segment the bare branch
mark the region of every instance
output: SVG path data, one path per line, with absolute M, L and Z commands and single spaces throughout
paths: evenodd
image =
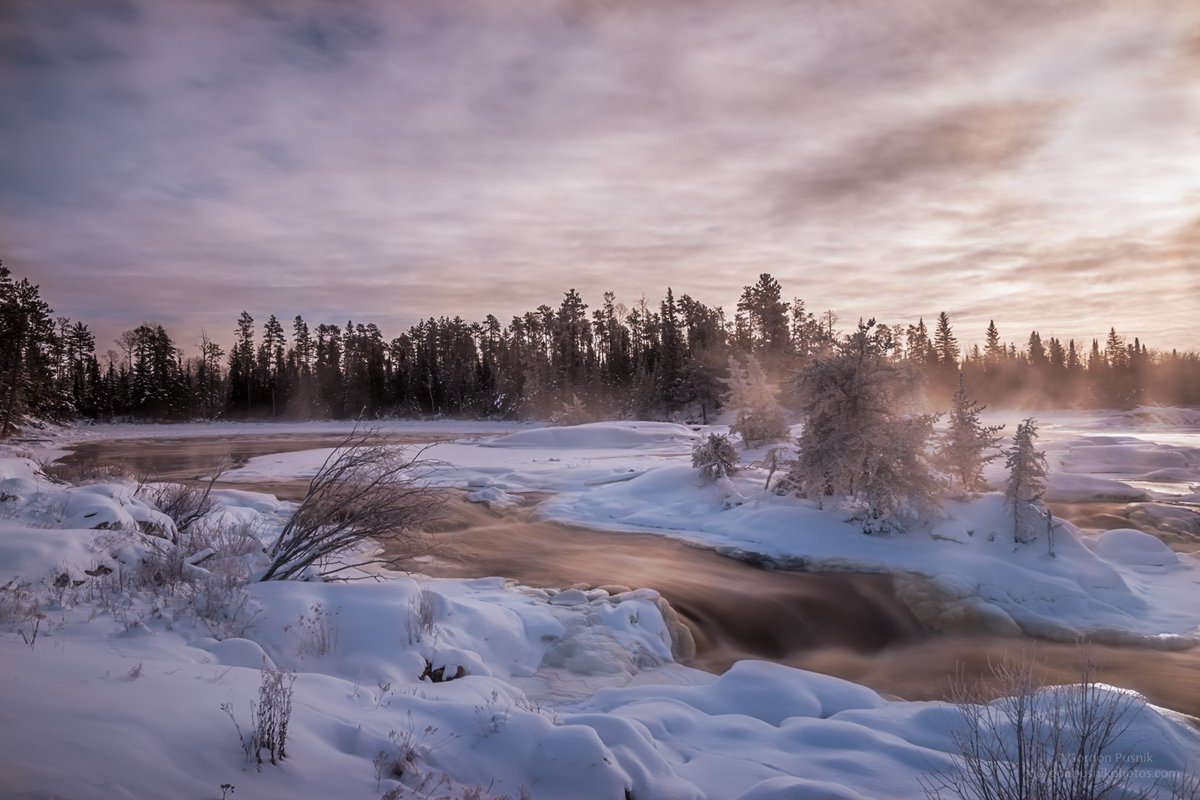
M 428 479 L 438 463 L 424 457 L 431 444 L 412 451 L 386 445 L 377 430 L 354 430 L 333 450 L 313 477 L 300 506 L 268 550 L 272 562 L 260 580 L 277 580 L 295 577 L 314 565 L 327 565 L 326 574 L 331 575 L 370 565 L 396 566 L 433 550 L 433 540 L 424 530 L 434 520 L 444 501 L 442 491 L 431 486 Z M 386 554 L 358 552 L 369 539 L 386 546 Z

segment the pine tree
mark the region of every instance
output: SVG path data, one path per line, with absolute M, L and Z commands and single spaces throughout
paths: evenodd
M 1047 361 L 1046 351 L 1041 339 L 1040 335 L 1036 330 L 1031 332 L 1029 339 L 1027 350 L 1030 364 L 1036 369 L 1044 367 Z
M 817 351 L 822 338 L 820 325 L 812 313 L 806 311 L 805 302 L 799 297 L 793 299 L 791 306 L 791 324 L 792 346 L 797 357 L 802 361 Z
M 281 324 L 273 313 L 264 325 L 263 338 L 258 348 L 256 362 L 257 380 L 270 404 L 271 417 L 277 416 L 284 399 L 283 386 L 285 380 L 286 364 L 285 354 L 286 338 Z
M 232 413 L 243 413 L 247 416 L 251 415 L 256 395 L 254 381 L 255 368 L 254 321 L 250 314 L 243 310 L 238 320 L 235 344 L 229 356 L 229 381 L 230 387 L 229 408 Z
M 1035 418 L 1028 418 L 1018 426 L 1012 445 L 1006 453 L 1006 468 L 1010 471 L 1005 493 L 1006 502 L 1012 507 L 1014 524 L 1014 541 L 1018 543 L 1026 541 L 1024 534 L 1028 527 L 1025 520 L 1030 510 L 1035 509 L 1044 492 L 1044 482 L 1048 471 L 1044 452 L 1036 450 L 1037 429 Z
M 788 303 L 782 300 L 782 288 L 779 282 L 768 273 L 762 273 L 754 285 L 745 287 L 737 305 L 738 312 L 745 315 L 748 330 L 755 352 L 761 354 L 764 362 L 775 368 L 783 365 L 787 353 L 791 348 L 791 338 L 788 323 Z
M 906 354 L 908 359 L 915 364 L 921 365 L 936 362 L 936 354 L 928 335 L 928 328 L 921 317 L 917 324 L 908 326 L 906 334 Z
M 730 432 L 741 436 L 746 448 L 752 448 L 758 445 L 786 437 L 788 432 L 783 410 L 777 400 L 778 388 L 768 377 L 756 357 L 749 355 L 740 360 L 732 354 L 729 359 L 729 377 L 723 381 L 727 389 L 724 401 L 725 408 L 735 410 L 737 419 L 730 427 Z
M 209 339 L 202 329 L 200 343 L 200 356 L 195 377 L 196 383 L 196 408 L 201 418 L 210 419 L 217 417 L 223 406 L 222 400 L 223 388 L 220 363 L 225 353 L 219 344 Z
M 960 355 L 960 351 L 957 340 L 952 331 L 949 317 L 946 312 L 940 312 L 934 338 L 934 346 L 938 363 L 944 368 L 952 368 L 957 366 Z
M 1004 426 L 984 426 L 980 420 L 980 414 L 986 408 L 968 398 L 964 376 L 960 372 L 958 388 L 954 396 L 947 429 L 943 437 L 938 453 L 939 461 L 967 492 L 983 489 L 982 468 L 1000 456 L 999 451 L 988 455 L 987 451 L 998 447 L 1000 440 L 998 433 Z
M 984 356 L 989 367 L 994 368 L 1000 364 L 1004 359 L 1005 353 L 1005 347 L 1001 344 L 998 330 L 993 320 L 990 320 L 985 335 L 985 341 Z
M 657 377 L 659 399 L 663 409 L 669 413 L 676 410 L 689 399 L 686 392 L 687 388 L 684 378 L 685 346 L 678 319 L 678 309 L 672 290 L 668 287 L 666 299 L 660 305 L 660 328 Z
M 0 263 L 0 439 L 13 435 L 18 425 L 29 415 L 47 416 L 59 419 L 68 417 L 71 410 L 68 399 L 56 392 L 52 353 L 58 346 L 51 308 L 40 298 L 38 287 L 25 279 L 18 281 L 12 280 L 10 271 Z

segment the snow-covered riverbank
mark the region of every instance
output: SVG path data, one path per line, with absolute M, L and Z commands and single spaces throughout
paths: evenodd
M 522 491 L 555 492 L 540 508 L 548 519 L 602 530 L 657 533 L 784 566 L 917 574 L 931 580 L 935 596 L 922 601 L 931 623 L 1025 633 L 1068 641 L 1084 635 L 1111 642 L 1139 640 L 1163 647 L 1183 647 L 1200 638 L 1200 558 L 1173 552 L 1152 536 L 1124 529 L 1087 537 L 1067 521 L 1055 520 L 1053 558 L 1047 542 L 1014 546 L 1009 515 L 998 494 L 946 502 L 942 516 L 907 533 L 884 537 L 863 534 L 842 512 L 818 509 L 808 501 L 764 492 L 763 448 L 741 455 L 748 468 L 726 485 L 703 485 L 689 465 L 691 443 L 709 430 L 650 422 L 613 422 L 571 427 L 528 429 L 477 441 L 438 443 L 426 455 L 444 464 L 432 476 L 441 483 L 472 490 L 479 500 L 504 505 Z M 1128 416 L 1048 415 L 1046 447 L 1052 467 L 1048 491 L 1051 500 L 1194 500 L 1200 479 L 1200 429 L 1180 424 L 1192 418 L 1175 409 L 1166 423 L 1151 417 L 1133 434 L 1118 429 L 1132 425 Z M 231 480 L 268 481 L 310 476 L 331 451 L 316 450 L 259 457 L 225 477 Z M 1197 525 L 1200 514 L 1175 504 L 1166 510 L 1188 517 L 1184 524 Z M 994 483 L 1003 480 L 998 462 L 987 470 Z
M 221 797 L 221 784 L 236 786 L 236 797 L 464 797 L 475 786 L 487 797 L 582 798 L 848 798 L 920 796 L 922 775 L 953 769 L 958 709 L 941 703 L 891 701 L 847 681 L 761 662 L 741 662 L 720 678 L 673 663 L 671 612 L 653 592 L 592 589 L 557 592 L 519 587 L 500 579 L 438 580 L 398 575 L 364 583 L 286 582 L 238 586 L 291 508 L 271 497 L 237 490 L 219 492 L 220 509 L 209 519 L 211 552 L 171 566 L 140 531 L 169 531 L 171 524 L 128 482 L 54 485 L 26 458 L 0 459 L 0 584 L 5 605 L 0 655 L 5 680 L 0 683 L 0 787 L 15 798 Z M 793 499 L 758 495 L 761 477 L 751 470 L 727 490 L 700 486 L 684 463 L 695 431 L 658 423 L 611 423 L 577 428 L 509 430 L 491 441 L 438 444 L 432 456 L 452 462 L 437 478 L 492 500 L 530 489 L 555 490 L 547 511 L 572 521 L 685 536 L 779 557 L 927 572 L 935 558 L 939 584 L 1001 620 L 1053 614 L 1052 622 L 1100 620 L 1117 630 L 1180 634 L 1194 624 L 1161 585 L 1196 588 L 1194 558 L 1173 562 L 1146 541 L 1122 533 L 1082 545 L 1066 527 L 1053 561 L 1039 548 L 1020 553 L 986 527 L 997 520 L 994 497 L 963 504 L 937 527 L 890 538 L 863 537 L 840 519 Z M 264 673 L 273 667 L 296 674 L 286 761 L 257 769 L 248 763 L 227 706 L 245 733 Z M 1134 780 L 1144 786 L 1200 763 L 1200 736 L 1185 723 L 1147 707 L 1137 712 L 1129 732 L 1147 761 Z M 253 459 L 240 474 L 246 480 L 303 475 L 323 452 Z M 1007 583 L 1009 592 L 993 601 L 984 592 Z

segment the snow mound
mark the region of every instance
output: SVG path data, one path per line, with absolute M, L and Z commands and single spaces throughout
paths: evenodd
M 1100 501 L 1132 502 L 1148 499 L 1148 493 L 1117 480 L 1060 472 L 1056 472 L 1049 475 L 1046 482 L 1045 499 L 1051 502 L 1070 502 L 1074 503 Z
M 1195 428 L 1200 427 L 1200 409 L 1191 408 L 1142 406 L 1118 415 L 1121 419 L 1132 425 L 1180 427 Z
M 519 494 L 510 494 L 497 486 L 485 486 L 467 494 L 467 499 L 472 503 L 481 503 L 494 511 L 502 511 L 525 503 Z M 482 481 L 472 481 L 473 485 Z
M 1170 468 L 1186 468 L 1188 464 L 1188 452 L 1182 448 L 1178 449 L 1156 443 L 1136 439 L 1114 438 L 1115 443 L 1093 444 L 1067 443 L 1064 451 L 1055 452 L 1049 446 L 1047 450 L 1065 472 L 1096 474 L 1113 473 L 1128 474 L 1143 473 Z
M 826 675 L 806 672 L 768 662 L 739 660 L 725 673 L 708 684 L 696 686 L 659 686 L 604 690 L 596 694 L 595 704 L 610 710 L 618 706 L 644 702 L 655 703 L 668 700 L 711 716 L 738 714 L 777 727 L 790 718 L 801 717 L 825 719 L 848 709 L 880 708 L 887 703 L 878 694 L 866 687 Z
M 567 449 L 623 449 L 638 448 L 642 449 L 685 446 L 689 448 L 699 434 L 684 426 L 672 423 L 650 422 L 600 422 L 573 426 L 542 428 L 520 432 L 498 437 L 480 445 L 488 447 L 529 447 Z
M 1134 529 L 1113 529 L 1097 536 L 1091 544 L 1093 551 L 1108 561 L 1137 566 L 1179 566 L 1179 557 L 1166 545 L 1156 537 Z
M 1187 506 L 1161 503 L 1136 503 L 1129 507 L 1130 518 L 1140 525 L 1143 524 L 1163 530 L 1187 534 L 1200 534 L 1200 511 Z

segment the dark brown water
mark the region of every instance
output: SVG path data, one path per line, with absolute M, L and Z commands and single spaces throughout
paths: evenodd
M 241 465 L 252 458 L 265 455 L 333 447 L 345 440 L 345 434 L 303 434 L 241 435 L 222 437 L 137 439 L 83 443 L 72 447 L 71 452 L 62 462 L 83 467 L 114 464 L 124 467 L 134 476 L 161 481 L 182 481 L 198 479 L 209 475 L 222 464 L 228 469 Z M 430 433 L 419 436 L 389 435 L 387 441 L 398 444 L 421 443 L 452 438 L 450 434 Z
M 691 665 L 719 673 L 743 657 L 764 659 L 838 676 L 911 700 L 944 698 L 951 678 L 959 669 L 969 679 L 989 676 L 989 663 L 1036 654 L 1047 684 L 1077 680 L 1081 651 L 1075 646 L 1016 637 L 938 633 L 925 628 L 898 596 L 894 579 L 888 575 L 773 571 L 658 536 L 608 533 L 558 525 L 537 519 L 531 508 L 539 498 L 528 498 L 527 507 L 500 514 L 452 495 L 436 534 L 444 548 L 436 560 L 418 565 L 422 572 L 441 577 L 507 576 L 530 586 L 611 585 L 652 588 L 664 595 L 692 631 L 698 649 Z M 208 473 L 222 457 L 238 460 L 265 454 L 332 446 L 339 437 L 298 435 L 225 438 L 106 442 L 81 445 L 68 460 L 120 464 L 167 479 L 184 480 Z M 1157 704 L 1200 717 L 1200 648 L 1175 653 L 1140 648 L 1090 645 L 1102 681 L 1140 691 Z M 289 498 L 302 496 L 305 481 L 268 484 L 235 484 Z

